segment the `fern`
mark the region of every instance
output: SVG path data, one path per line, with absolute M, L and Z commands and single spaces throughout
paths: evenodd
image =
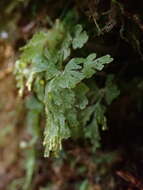
M 89 99 L 90 89 L 85 82 L 85 79 L 91 78 L 95 73 L 102 70 L 105 64 L 111 63 L 113 59 L 108 55 L 96 59 L 96 53 L 89 54 L 86 58 L 71 58 L 73 51 L 84 46 L 88 39 L 88 35 L 83 29 L 82 25 L 78 24 L 77 25 L 67 26 L 64 21 L 62 22 L 58 20 L 53 27 L 53 28 L 47 31 L 43 31 L 36 33 L 26 46 L 22 47 L 22 54 L 16 63 L 15 68 L 15 72 L 17 80 L 17 84 L 20 89 L 20 94 L 22 94 L 26 84 L 28 90 L 33 92 L 37 98 L 45 107 L 46 118 L 46 123 L 44 135 L 45 156 L 49 156 L 51 151 L 56 156 L 62 148 L 62 140 L 70 137 L 74 131 L 78 130 L 83 126 L 86 138 L 96 139 L 97 147 L 100 139 L 99 131 L 98 127 L 101 125 L 105 125 L 106 121 L 104 108 L 98 100 L 93 106 L 89 106 Z M 106 98 L 109 103 L 116 97 L 111 98 L 110 99 L 107 93 Z M 87 126 L 88 122 L 93 114 L 92 122 Z M 84 115 L 87 112 L 89 113 L 84 117 Z M 89 127 L 91 130 L 88 132 Z

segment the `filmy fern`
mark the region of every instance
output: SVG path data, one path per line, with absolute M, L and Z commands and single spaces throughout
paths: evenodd
M 104 107 L 100 103 L 100 96 L 94 105 L 89 106 L 90 98 L 90 88 L 84 80 L 90 78 L 98 71 L 101 71 L 104 67 L 104 65 L 110 63 L 113 59 L 108 55 L 96 59 L 96 54 L 92 53 L 84 58 L 71 58 L 75 49 L 82 48 L 88 39 L 88 35 L 83 29 L 82 25 L 79 24 L 70 26 L 63 21 L 57 20 L 53 28 L 47 31 L 43 31 L 36 33 L 26 46 L 22 47 L 22 54 L 16 63 L 15 68 L 15 72 L 18 86 L 20 89 L 20 94 L 22 94 L 26 84 L 28 90 L 33 92 L 37 98 L 45 107 L 46 121 L 46 125 L 44 134 L 45 156 L 49 156 L 50 152 L 56 155 L 58 154 L 62 147 L 62 140 L 71 137 L 72 133 L 80 128 L 84 131 L 86 137 L 92 136 L 96 139 L 98 148 L 98 142 L 100 138 L 98 127 L 99 125 L 106 126 L 106 119 L 104 115 Z M 107 95 L 106 99 L 110 103 L 110 98 Z M 91 128 L 91 135 L 87 130 Z M 92 115 L 92 122 L 89 123 Z

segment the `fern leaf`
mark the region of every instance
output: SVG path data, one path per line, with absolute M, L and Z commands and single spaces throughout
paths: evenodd
M 21 49 L 23 53 L 20 58 L 16 63 L 15 68 L 17 83 L 21 93 L 26 85 L 29 90 L 33 92 L 45 108 L 46 120 L 44 136 L 45 156 L 49 156 L 51 152 L 55 155 L 57 155 L 61 149 L 63 140 L 69 138 L 76 129 L 79 129 L 82 123 L 86 128 L 87 122 L 91 119 L 91 115 L 94 115 L 93 119 L 90 123 L 89 127 L 91 131 L 87 132 L 87 137 L 92 136 L 94 131 L 95 133 L 93 139 L 97 138 L 97 142 L 100 139 L 98 127 L 105 124 L 104 112 L 101 111 L 101 105 L 97 104 L 88 110 L 88 104 L 89 100 L 87 96 L 90 90 L 84 80 L 93 76 L 97 71 L 101 71 L 106 64 L 110 63 L 113 59 L 108 55 L 96 59 L 96 55 L 94 52 L 85 58 L 71 58 L 70 60 L 71 52 L 75 49 L 80 48 L 84 46 L 88 39 L 88 35 L 83 29 L 82 25 L 79 25 L 67 27 L 64 23 L 58 20 L 50 30 L 36 33 L 26 46 Z M 88 114 L 81 121 L 79 116 L 87 110 Z

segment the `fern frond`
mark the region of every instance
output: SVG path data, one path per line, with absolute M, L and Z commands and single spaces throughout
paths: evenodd
M 64 24 L 58 20 L 55 24 L 53 28 L 48 31 L 40 32 L 36 33 L 26 46 L 21 49 L 23 53 L 20 58 L 16 63 L 15 70 L 18 85 L 21 94 L 26 84 L 30 91 L 33 91 L 45 107 L 46 118 L 46 125 L 44 134 L 45 136 L 44 142 L 45 150 L 45 156 L 49 156 L 50 152 L 57 156 L 62 147 L 62 140 L 69 138 L 72 134 L 72 130 L 79 128 L 82 124 L 86 125 L 86 121 L 90 119 L 92 114 L 94 114 L 94 118 L 89 126 L 94 133 L 89 135 L 87 131 L 86 134 L 87 137 L 94 134 L 95 138 L 100 139 L 99 135 L 98 126 L 106 123 L 103 123 L 104 117 L 104 112 L 101 112 L 101 104 L 96 104 L 94 108 L 87 108 L 88 104 L 88 97 L 89 87 L 84 83 L 84 79 L 91 78 L 97 71 L 101 71 L 104 67 L 104 65 L 110 63 L 113 59 L 108 55 L 96 59 L 96 54 L 94 53 L 90 54 L 87 58 L 74 58 L 70 59 L 71 51 L 72 51 L 78 48 L 82 48 L 89 38 L 86 32 L 80 24 L 73 26 L 74 30 L 71 32 Z M 81 120 L 79 118 L 79 113 L 87 109 L 89 109 L 88 118 Z M 68 61 L 66 61 L 68 57 Z

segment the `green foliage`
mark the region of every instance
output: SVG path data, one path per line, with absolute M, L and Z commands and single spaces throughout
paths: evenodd
M 22 52 L 20 59 L 16 62 L 15 71 L 17 81 L 17 85 L 20 89 L 20 94 L 22 94 L 26 84 L 29 91 L 32 91 L 35 96 L 45 107 L 46 121 L 44 144 L 45 146 L 45 156 L 49 156 L 51 151 L 56 156 L 62 147 L 62 140 L 77 135 L 77 130 L 86 135 L 85 137 L 89 138 L 96 148 L 99 147 L 100 134 L 99 133 L 99 126 L 106 128 L 105 108 L 101 101 L 104 96 L 108 104 L 109 104 L 118 96 L 119 92 L 116 86 L 113 85 L 111 79 L 107 79 L 107 88 L 105 88 L 106 93 L 102 96 L 96 97 L 93 104 L 91 99 L 93 94 L 97 92 L 93 89 L 85 81 L 99 71 L 103 69 L 105 64 L 111 63 L 113 59 L 108 55 L 96 59 L 96 54 L 92 53 L 85 58 L 76 57 L 72 58 L 75 49 L 82 48 L 88 39 L 88 35 L 80 24 L 74 25 L 67 24 L 66 19 L 62 22 L 57 20 L 53 28 L 47 31 L 37 32 L 25 47 L 21 48 Z M 33 121 L 38 116 L 36 110 L 39 109 L 39 103 L 37 104 L 34 99 L 32 105 L 34 105 L 32 113 Z M 38 125 L 33 123 L 31 121 L 31 125 Z M 100 89 L 96 91 L 99 93 Z
M 118 88 L 114 82 L 113 83 L 114 77 L 113 75 L 109 75 L 106 82 L 106 90 L 105 88 L 106 93 L 105 97 L 107 104 L 111 104 L 114 99 L 120 94 L 120 92 Z
M 32 138 L 31 139 L 28 143 L 25 144 L 25 150 L 26 158 L 27 158 L 25 163 L 26 175 L 23 188 L 25 190 L 29 189 L 35 169 L 36 169 L 35 164 L 36 166 L 36 148 L 35 150 L 36 143 L 40 136 L 40 130 L 39 126 L 40 120 L 40 115 L 43 110 L 43 105 L 33 96 L 29 96 L 26 100 L 26 108 L 29 110 L 27 116 L 27 127 L 29 135 L 31 135 Z
M 79 190 L 89 190 L 90 189 L 89 186 L 88 180 L 84 180 L 80 185 Z
M 90 140 L 91 138 L 91 142 L 93 145 L 93 150 L 96 151 L 96 149 L 100 147 L 100 139 L 99 126 L 101 125 L 103 129 L 105 129 L 107 124 L 106 123 L 106 117 L 104 115 L 105 111 L 105 107 L 101 104 L 98 101 L 96 104 L 88 108 L 87 111 L 90 113 L 87 113 L 89 118 L 88 121 L 89 121 L 92 115 L 92 120 L 88 125 L 87 123 L 87 127 L 85 129 L 85 137 L 89 138 Z

